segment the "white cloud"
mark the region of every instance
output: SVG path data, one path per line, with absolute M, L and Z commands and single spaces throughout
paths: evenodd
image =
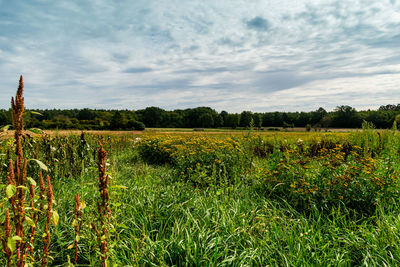
M 287 0 L 259 1 L 182 1 L 178 0 L 120 1 L 103 0 L 86 2 L 72 1 L 35 1 L 0 3 L 0 77 L 1 81 L 0 106 L 8 109 L 10 95 L 14 95 L 19 73 L 24 74 L 26 86 L 26 103 L 30 108 L 65 108 L 94 107 L 135 109 L 153 105 L 169 109 L 201 106 L 210 106 L 219 110 L 238 111 L 246 109 L 262 111 L 279 110 L 309 110 L 321 106 L 329 108 L 348 103 L 358 108 L 376 107 L 383 104 L 400 102 L 400 96 L 396 91 L 400 62 L 399 45 L 400 5 L 389 1 L 294 1 Z

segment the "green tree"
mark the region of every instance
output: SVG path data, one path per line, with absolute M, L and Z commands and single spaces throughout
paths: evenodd
M 226 118 L 226 123 L 227 127 L 232 127 L 230 128 L 234 129 L 238 126 L 239 122 L 239 114 L 228 114 Z
M 338 106 L 334 111 L 332 119 L 332 123 L 334 127 L 353 128 L 360 127 L 361 125 L 361 120 L 356 110 L 356 109 L 346 105 L 341 105 L 343 106 Z
M 77 118 L 79 120 L 94 120 L 96 116 L 95 112 L 94 111 L 87 108 L 83 108 L 85 109 L 81 109 L 78 113 Z
M 248 127 L 250 126 L 251 118 L 252 120 L 252 115 L 253 115 L 251 111 L 243 111 L 240 115 L 240 119 L 239 126 L 244 127 Z
M 113 115 L 111 119 L 111 121 L 110 126 L 112 130 L 116 130 L 123 129 L 125 127 L 124 123 L 124 119 L 120 111 L 116 111 Z
M 263 119 L 261 114 L 259 113 L 254 113 L 252 117 L 254 122 L 254 126 L 260 129 L 262 126 Z
M 220 115 L 221 118 L 223 123 L 222 124 L 221 126 L 228 127 L 226 123 L 227 118 L 228 114 L 228 112 L 226 111 L 221 111 L 219 115 Z
M 214 121 L 213 116 L 209 113 L 204 113 L 200 115 L 198 119 L 198 125 L 199 125 L 204 128 L 210 128 L 214 125 Z
M 163 121 L 166 116 L 166 111 L 160 108 L 156 107 L 149 107 L 145 109 L 136 112 L 141 116 L 139 120 L 143 122 L 147 127 L 161 127 Z

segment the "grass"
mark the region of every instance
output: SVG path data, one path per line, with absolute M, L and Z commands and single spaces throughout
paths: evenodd
M 24 145 L 27 157 L 36 156 L 49 166 L 60 224 L 53 230 L 50 251 L 51 266 L 65 266 L 69 258 L 74 259 L 75 251 L 71 246 L 75 241 L 74 218 L 75 193 L 79 193 L 80 200 L 85 202 L 86 207 L 83 211 L 83 220 L 78 247 L 78 266 L 98 266 L 101 261 L 96 240 L 90 225 L 97 216 L 97 170 L 92 152 L 97 146 L 96 142 L 100 137 L 108 152 L 108 171 L 111 175 L 109 191 L 112 214 L 110 234 L 110 263 L 119 266 L 349 266 L 357 265 L 380 266 L 396 266 L 400 264 L 400 212 L 396 193 L 386 198 L 378 198 L 370 212 L 354 212 L 342 201 L 334 198 L 334 203 L 322 208 L 315 195 L 300 195 L 294 198 L 291 191 L 278 191 L 286 181 L 287 190 L 291 190 L 290 183 L 298 180 L 283 180 L 271 187 L 264 179 L 284 177 L 299 171 L 302 176 L 314 179 L 322 168 L 320 164 L 331 160 L 320 161 L 310 157 L 312 168 L 301 168 L 300 160 L 305 160 L 305 155 L 297 153 L 300 146 L 297 139 L 302 139 L 306 150 L 321 140 L 340 142 L 350 141 L 361 146 L 362 151 L 377 161 L 376 173 L 382 177 L 390 177 L 384 171 L 387 167 L 397 176 L 398 149 L 397 135 L 378 137 L 374 132 L 365 131 L 364 133 L 280 133 L 262 137 L 262 142 L 255 136 L 250 136 L 250 143 L 246 143 L 246 134 L 238 139 L 243 144 L 244 156 L 254 157 L 251 169 L 242 169 L 241 176 L 233 180 L 208 183 L 199 185 L 177 174 L 175 164 L 148 164 L 137 151 L 136 136 L 115 135 L 109 136 L 87 135 L 84 144 L 79 137 L 52 137 L 48 139 L 26 139 Z M 273 144 L 273 151 L 261 157 L 255 157 L 250 153 L 255 147 L 269 142 Z M 293 172 L 285 172 L 276 166 L 283 158 L 288 166 L 297 166 Z M 167 134 L 148 134 L 147 138 L 169 139 Z M 349 160 L 340 160 L 341 167 L 336 172 L 341 173 L 345 166 L 352 166 Z M 206 137 L 214 139 L 233 138 L 229 134 Z M 264 170 L 277 170 L 276 176 L 267 176 Z M 11 144 L 4 141 L 2 149 L 4 155 Z M 34 179 L 37 167 L 31 166 L 28 170 Z M 387 144 L 387 149 L 378 147 L 380 138 Z M 39 254 L 42 244 L 40 238 L 35 244 Z M 307 201 L 297 206 L 294 200 L 303 198 Z M 287 147 L 295 152 L 283 152 L 278 149 Z M 68 146 L 72 147 L 73 155 L 71 159 Z M 379 152 L 372 156 L 370 148 Z M 5 259 L 0 257 L 0 265 L 4 265 Z M 44 232 L 39 228 L 37 235 L 41 236 Z M 3 207 L 0 220 L 4 220 Z M 204 175 L 213 175 L 200 171 Z
M 284 201 L 271 200 L 254 187 L 245 186 L 225 188 L 221 191 L 208 189 L 200 190 L 187 183 L 171 183 L 171 170 L 166 167 L 156 167 L 141 163 L 130 163 L 119 170 L 114 182 L 126 186 L 127 190 L 115 190 L 111 192 L 113 201 L 113 211 L 118 220 L 114 237 L 118 240 L 113 248 L 114 252 L 113 259 L 119 266 L 155 265 L 180 266 L 229 266 L 252 265 L 299 266 L 358 265 L 365 264 L 379 266 L 399 264 L 399 230 L 400 218 L 395 205 L 388 211 L 380 210 L 372 217 L 360 219 L 353 218 L 339 210 L 333 210 L 327 214 L 321 214 L 316 208 L 313 213 L 306 215 L 294 209 Z M 57 242 L 60 246 L 61 252 L 55 259 L 54 264 L 65 262 L 67 251 L 63 250 L 72 238 L 64 235 L 63 232 L 73 232 L 68 224 L 59 225 Z M 72 210 L 73 198 L 71 185 L 58 184 L 56 188 L 70 188 L 59 193 L 59 211 Z M 82 239 L 80 261 L 92 266 L 97 262 L 94 255 L 89 256 L 93 243 Z M 82 198 L 88 199 L 95 190 L 89 184 L 80 190 L 85 193 Z M 60 214 L 68 222 L 72 216 L 69 212 Z M 117 162 L 127 156 L 122 154 Z

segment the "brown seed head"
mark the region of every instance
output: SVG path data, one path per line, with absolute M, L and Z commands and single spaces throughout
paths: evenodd
M 15 130 L 14 136 L 15 138 L 16 147 L 17 163 L 17 167 L 22 164 L 23 153 L 20 139 L 21 139 L 22 134 L 23 130 L 23 120 L 22 116 L 24 112 L 24 106 L 23 87 L 24 87 L 22 74 L 20 77 L 18 90 L 17 91 L 15 99 L 13 97 L 11 101 L 12 112 L 12 116 L 13 126 Z
M 51 176 L 47 175 L 47 195 L 48 207 L 51 212 L 53 206 L 54 198 L 51 182 L 50 177 Z
M 14 170 L 13 166 L 13 162 L 10 158 L 9 163 L 9 172 L 8 179 L 10 184 L 15 185 L 16 185 Z
M 5 226 L 4 231 L 5 229 L 5 233 L 6 241 L 11 235 L 12 227 L 10 223 L 10 217 L 9 210 L 8 208 L 6 209 L 5 218 L 6 216 L 5 221 Z

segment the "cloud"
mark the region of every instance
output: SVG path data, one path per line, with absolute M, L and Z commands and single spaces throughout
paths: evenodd
M 122 72 L 127 73 L 140 73 L 149 72 L 153 71 L 153 69 L 148 67 L 130 67 L 132 68 L 128 68 L 122 71 Z
M 115 2 L 111 0 L 81 1 L 0 1 L 0 108 L 8 108 L 10 96 L 15 94 L 19 75 L 24 74 L 26 89 L 26 103 L 29 108 L 79 108 L 84 107 L 137 109 L 152 105 L 170 109 L 209 105 L 215 109 L 239 112 L 244 109 L 260 111 L 283 110 L 310 110 L 320 107 L 333 108 L 337 105 L 349 103 L 358 108 L 375 107 L 384 104 L 400 102 L 400 95 L 397 91 L 400 60 L 399 44 L 400 2 L 363 0 L 347 1 L 301 0 L 294 4 L 291 0 L 251 1 L 239 0 L 201 1 L 161 0 L 156 2 L 143 0 Z
M 246 22 L 247 27 L 250 29 L 256 30 L 259 31 L 267 31 L 270 27 L 270 23 L 265 19 L 259 16 L 256 17 Z

